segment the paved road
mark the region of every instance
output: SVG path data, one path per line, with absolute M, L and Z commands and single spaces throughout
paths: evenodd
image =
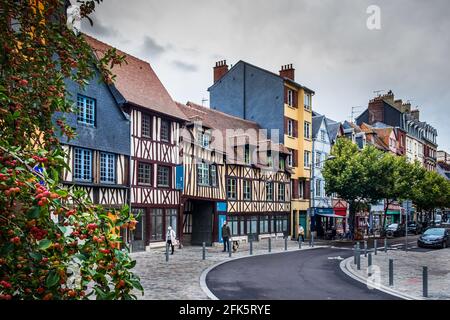
M 308 299 L 319 300 L 345 300 L 349 299 L 358 300 L 392 300 L 397 298 L 376 290 L 370 290 L 363 284 L 350 278 L 341 271 L 339 267 L 340 260 L 334 258 L 338 257 L 345 258 L 352 255 L 351 251 L 343 249 L 323 248 L 318 249 L 258 256 L 231 261 L 218 266 L 209 272 L 206 278 L 206 283 L 211 292 L 220 299 L 242 299 L 255 300 L 259 299 L 278 300 L 304 300 Z

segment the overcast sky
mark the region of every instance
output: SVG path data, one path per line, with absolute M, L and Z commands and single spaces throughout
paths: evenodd
M 229 65 L 243 60 L 277 73 L 281 65 L 293 63 L 296 70 L 296 81 L 316 91 L 313 109 L 335 120 L 342 121 L 350 119 L 352 107 L 361 106 L 365 108 L 376 90 L 393 90 L 397 99 L 411 100 L 412 106 L 419 106 L 421 119 L 433 125 L 438 131 L 439 148 L 450 152 L 450 18 L 450 0 L 385 0 L 163 0 L 106 0 L 98 7 L 94 17 L 94 28 L 83 23 L 83 31 L 151 63 L 156 72 L 174 99 L 181 102 L 192 101 L 201 104 L 203 99 L 210 99 L 207 89 L 212 83 L 212 68 L 216 61 L 226 59 Z M 366 24 L 369 14 L 365 12 L 370 5 L 378 5 L 381 10 L 381 30 L 369 30 Z

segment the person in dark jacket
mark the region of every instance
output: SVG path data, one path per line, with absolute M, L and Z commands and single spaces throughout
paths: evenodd
M 224 244 L 224 248 L 223 252 L 226 252 L 230 250 L 229 241 L 231 234 L 231 232 L 229 226 L 227 225 L 227 221 L 225 221 L 222 227 L 222 237 Z

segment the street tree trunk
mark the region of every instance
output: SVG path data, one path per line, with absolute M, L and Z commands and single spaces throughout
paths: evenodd
M 355 229 L 356 211 L 356 205 L 354 201 L 350 201 L 352 202 L 349 202 L 349 217 L 348 219 L 349 229 L 352 235 L 353 240 L 355 237 Z

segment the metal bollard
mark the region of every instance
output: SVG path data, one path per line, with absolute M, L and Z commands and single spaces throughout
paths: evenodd
M 231 242 L 232 241 L 228 240 L 228 243 L 229 257 L 233 256 L 232 255 L 232 253 Z
M 368 267 L 372 266 L 372 255 L 370 252 L 368 255 Z
M 424 266 L 423 267 L 423 297 L 428 297 L 428 267 Z
M 205 242 L 203 242 L 202 245 L 202 260 L 205 260 L 206 258 L 206 253 Z
M 300 249 L 302 249 L 302 241 L 300 240 L 300 236 L 298 240 L 299 248 Z
M 374 254 L 377 255 L 377 241 L 378 243 L 377 239 L 374 239 Z
M 284 242 L 285 246 L 285 249 L 283 250 L 287 251 L 287 248 L 288 240 L 286 235 L 285 240 L 285 244 Z
M 314 232 L 311 232 L 311 247 L 314 247 Z
M 385 238 L 384 241 L 384 251 L 386 254 L 387 250 L 387 238 Z
M 268 241 L 268 252 L 271 252 L 271 239 L 269 236 Z
M 367 242 L 365 239 L 364 244 L 364 257 L 367 257 Z
M 393 276 L 393 271 L 394 273 L 393 267 L 394 269 L 393 264 L 393 259 L 389 259 L 389 286 L 393 286 L 394 281 Z
M 354 248 L 354 264 L 357 264 L 357 246 L 355 243 Z
M 169 245 L 170 244 L 166 243 L 166 262 L 170 261 L 169 260 Z
M 359 252 L 358 250 L 357 261 L 357 270 L 361 270 L 361 257 Z
M 249 245 L 250 251 L 250 255 L 254 254 L 253 253 L 253 242 L 251 239 L 249 244 L 250 246 Z

